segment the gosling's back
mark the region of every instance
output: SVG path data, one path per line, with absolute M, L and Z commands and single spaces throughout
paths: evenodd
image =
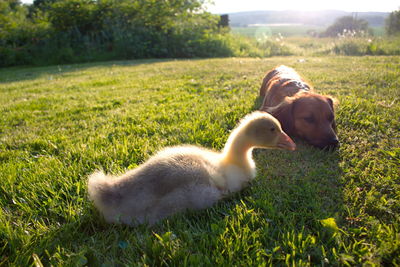
M 188 209 L 200 209 L 210 206 L 222 197 L 222 193 L 213 185 L 212 178 L 219 175 L 218 164 L 214 164 L 220 159 L 216 153 L 195 147 L 173 147 L 160 152 L 144 164 L 137 168 L 128 172 L 120 177 L 107 177 L 98 173 L 89 178 L 89 195 L 108 222 L 120 222 L 128 224 L 142 223 L 147 222 L 152 224 L 163 218 L 175 213 Z

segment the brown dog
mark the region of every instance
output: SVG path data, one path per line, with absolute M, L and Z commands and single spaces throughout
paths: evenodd
M 284 131 L 289 135 L 293 137 L 295 136 L 303 139 L 315 146 L 321 148 L 338 146 L 339 142 L 336 133 L 336 127 L 334 117 L 334 111 L 333 98 L 314 93 L 312 88 L 293 68 L 282 65 L 267 73 L 260 89 L 260 96 L 264 99 L 260 109 L 269 113 L 276 117 L 280 122 Z

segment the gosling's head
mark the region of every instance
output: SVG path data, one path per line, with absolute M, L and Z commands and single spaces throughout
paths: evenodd
M 249 141 L 251 146 L 255 147 L 264 148 L 278 149 L 295 150 L 296 146 L 292 140 L 282 129 L 280 124 L 278 120 L 271 115 L 265 112 L 261 111 L 255 111 L 244 118 L 241 124 L 244 128 L 244 133 L 246 137 Z

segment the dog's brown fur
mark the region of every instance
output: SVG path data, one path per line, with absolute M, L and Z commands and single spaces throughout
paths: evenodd
M 319 148 L 334 147 L 339 144 L 336 133 L 336 127 L 334 117 L 334 101 L 331 97 L 318 94 L 313 92 L 312 86 L 301 77 L 294 69 L 282 65 L 268 72 L 263 80 L 260 90 L 260 96 L 263 100 L 260 110 L 267 111 L 277 118 L 280 122 L 284 131 L 293 137 L 298 137 Z

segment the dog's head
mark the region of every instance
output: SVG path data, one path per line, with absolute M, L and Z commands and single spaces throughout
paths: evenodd
M 280 122 L 284 131 L 290 135 L 299 137 L 305 140 L 309 143 L 319 148 L 334 147 L 338 146 L 339 142 L 336 133 L 336 127 L 334 115 L 334 102 L 331 97 L 310 93 L 306 93 L 304 94 L 300 94 L 294 97 L 287 97 L 282 103 L 275 107 L 269 108 L 267 111 L 276 117 Z

